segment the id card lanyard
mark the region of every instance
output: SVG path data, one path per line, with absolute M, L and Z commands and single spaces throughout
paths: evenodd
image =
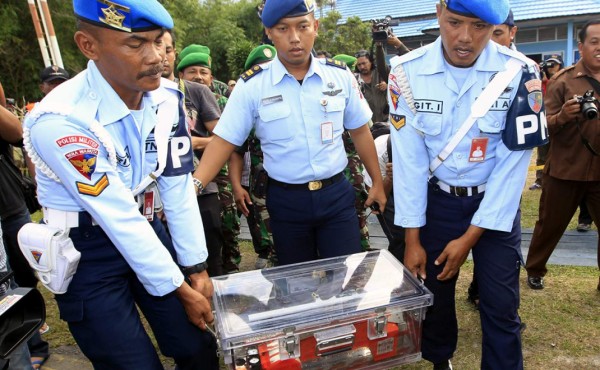
M 321 125 L 321 140 L 324 145 L 333 143 L 333 122 L 328 120 L 327 113 L 327 109 L 328 101 L 326 98 L 322 98 L 320 102 L 324 110 L 324 119 Z

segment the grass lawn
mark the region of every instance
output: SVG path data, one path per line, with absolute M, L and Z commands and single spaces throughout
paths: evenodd
M 546 289 L 539 291 L 533 291 L 526 286 L 524 271 L 521 275 L 521 303 L 520 314 L 527 327 L 523 334 L 523 350 L 526 369 L 589 370 L 600 369 L 600 292 L 595 289 L 598 283 L 598 268 L 592 267 L 550 266 L 546 281 Z M 472 278 L 472 262 L 467 261 L 458 280 L 457 293 L 457 305 L 459 320 L 459 342 L 453 363 L 456 369 L 478 369 L 481 349 L 481 333 L 478 313 L 466 300 L 467 287 Z M 47 304 L 48 316 L 47 321 L 52 328 L 44 337 L 50 342 L 52 347 L 75 344 L 64 322 L 59 320 L 56 306 L 51 294 L 42 288 Z M 522 199 L 523 228 L 533 228 L 536 220 L 540 191 L 530 191 L 526 189 L 534 180 L 533 171 L 530 171 Z M 255 256 L 250 242 L 245 241 L 240 244 L 244 256 L 240 270 L 245 271 L 253 268 Z M 407 365 L 402 369 L 432 369 L 428 362 L 422 361 L 415 364 Z M 576 216 L 568 228 L 574 229 L 576 225 Z M 165 364 L 170 364 L 170 360 L 165 360 Z

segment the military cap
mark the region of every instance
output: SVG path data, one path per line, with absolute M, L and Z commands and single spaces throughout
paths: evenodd
M 263 62 L 273 60 L 276 55 L 276 50 L 273 46 L 266 44 L 257 47 L 252 50 L 249 54 L 245 62 L 244 69 L 246 70 L 250 69 L 254 65 Z
M 553 54 L 549 56 L 544 60 L 544 63 L 553 62 L 560 64 L 562 66 L 564 65 L 563 62 L 562 56 L 558 54 Z
M 506 19 L 503 23 L 504 24 L 509 26 L 510 27 L 514 27 L 514 18 L 512 10 L 509 10 L 509 13 Z
M 354 69 L 355 65 L 356 65 L 357 59 L 356 57 L 345 54 L 338 54 L 333 57 L 334 60 L 338 60 L 344 62 L 350 69 Z
M 441 0 L 442 5 L 452 12 L 464 16 L 478 18 L 490 24 L 497 25 L 501 24 L 506 20 L 509 13 L 510 7 L 508 0 Z
M 212 54 L 211 53 L 210 49 L 206 46 L 197 44 L 191 44 L 187 46 L 180 52 L 179 53 L 179 59 L 180 61 L 184 59 L 188 54 L 193 53 L 203 53 L 208 55 Z
M 40 74 L 40 78 L 41 82 L 49 82 L 55 80 L 68 80 L 70 77 L 69 73 L 64 69 L 55 65 L 44 68 Z
M 269 28 L 274 26 L 281 18 L 302 16 L 310 13 L 315 10 L 315 4 L 314 0 L 266 0 L 261 17 L 264 26 Z
M 211 69 L 211 62 L 212 64 L 211 58 L 208 54 L 199 52 L 195 52 L 193 53 L 189 53 L 181 60 L 177 66 L 177 70 L 180 72 L 187 67 L 192 66 L 199 66 L 206 67 Z
M 156 0 L 73 0 L 73 4 L 75 15 L 80 19 L 84 21 L 98 26 L 121 31 L 130 32 L 141 32 L 159 28 L 163 28 L 172 29 L 174 25 L 172 18 L 164 7 Z

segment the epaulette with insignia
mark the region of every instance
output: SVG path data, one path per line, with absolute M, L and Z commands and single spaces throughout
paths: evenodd
M 245 82 L 246 82 L 250 79 L 258 74 L 263 70 L 260 66 L 261 65 L 256 65 L 246 71 L 240 75 L 240 78 Z
M 335 60 L 331 58 L 326 58 L 325 64 L 328 65 L 336 67 L 345 70 L 347 67 L 346 63 L 343 62 L 338 60 Z
M 573 65 L 566 67 L 562 69 L 556 73 L 551 77 L 551 80 L 555 80 L 556 79 L 560 76 L 566 72 L 574 69 L 576 65 Z

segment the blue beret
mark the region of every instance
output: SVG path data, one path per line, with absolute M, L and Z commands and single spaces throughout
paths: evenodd
M 509 13 L 506 19 L 503 23 L 504 24 L 509 26 L 510 27 L 514 27 L 514 18 L 512 10 L 509 10 Z
M 98 26 L 128 32 L 141 32 L 159 28 L 163 28 L 172 29 L 174 25 L 172 18 L 165 8 L 156 0 L 73 0 L 73 4 L 75 15 L 80 19 Z
M 510 7 L 508 0 L 442 0 L 442 5 L 452 12 L 465 16 L 478 18 L 490 24 L 497 25 L 502 24 L 506 19 L 509 13 Z
M 314 0 L 266 0 L 261 17 L 263 23 L 265 27 L 272 27 L 277 24 L 280 19 L 286 17 L 292 17 L 305 15 L 315 11 L 315 4 Z

